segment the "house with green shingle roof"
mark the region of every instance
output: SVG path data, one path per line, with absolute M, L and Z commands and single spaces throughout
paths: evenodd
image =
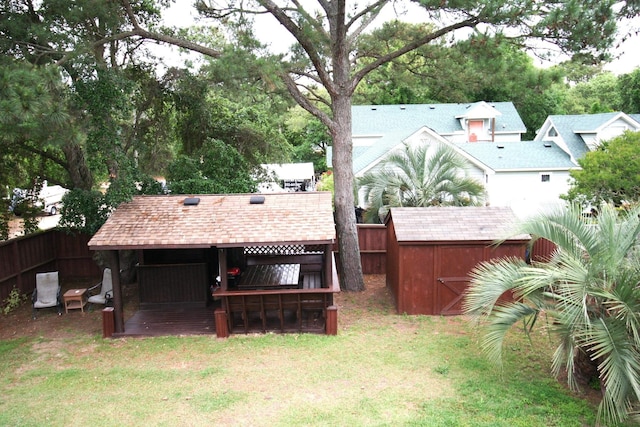
M 625 129 L 640 129 L 640 118 L 620 113 L 577 116 L 549 116 L 534 141 L 522 141 L 521 137 L 527 130 L 512 102 L 477 102 L 475 103 L 396 105 L 361 105 L 352 107 L 353 162 L 354 174 L 358 177 L 377 167 L 388 153 L 404 144 L 429 143 L 441 142 L 453 147 L 471 163 L 469 174 L 485 185 L 487 205 L 508 206 L 519 216 L 525 216 L 548 209 L 563 203 L 559 197 L 569 190 L 570 169 L 578 168 L 577 160 L 601 141 L 617 135 Z M 360 195 L 359 205 L 366 208 L 366 202 Z M 327 165 L 331 165 L 331 150 L 327 154 Z
M 636 131 L 640 130 L 640 115 L 628 115 L 622 112 L 612 112 L 608 113 L 575 115 L 553 115 L 548 117 L 538 132 L 535 138 L 536 141 L 550 141 L 561 147 L 575 163 L 588 152 L 594 150 L 601 142 L 618 136 L 626 130 Z

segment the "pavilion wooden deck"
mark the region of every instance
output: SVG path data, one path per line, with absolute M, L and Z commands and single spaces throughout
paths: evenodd
M 113 338 L 128 337 L 142 337 L 188 335 L 216 335 L 215 317 L 214 312 L 217 306 L 213 305 L 205 307 L 201 304 L 187 304 L 181 305 L 160 304 L 153 306 L 149 306 L 139 310 L 129 319 L 125 321 L 124 332 L 112 334 Z M 321 334 L 325 333 L 325 318 L 317 313 L 306 313 L 302 318 L 298 318 L 296 312 L 286 312 L 281 323 L 278 314 L 270 311 L 265 313 L 264 323 L 260 312 L 248 312 L 246 329 L 244 319 L 237 315 L 231 322 L 232 326 L 232 333 L 261 333 L 270 332 L 279 333 L 296 332 L 317 333 Z
M 199 335 L 216 334 L 214 315 L 214 306 L 206 307 L 202 304 L 158 304 L 140 309 L 129 319 L 125 323 L 124 332 L 114 333 L 112 337 L 131 337 L 185 335 Z

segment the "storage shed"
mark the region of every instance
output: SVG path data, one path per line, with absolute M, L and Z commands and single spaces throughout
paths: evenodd
M 509 207 L 430 207 L 426 208 L 392 208 L 386 218 L 387 232 L 387 266 L 386 275 L 387 285 L 392 291 L 398 313 L 433 315 L 455 315 L 461 313 L 463 294 L 469 283 L 469 273 L 479 262 L 507 256 L 525 257 L 526 246 L 530 240 L 529 234 L 511 237 L 499 246 L 492 245 L 496 240 L 505 238 L 516 217 Z

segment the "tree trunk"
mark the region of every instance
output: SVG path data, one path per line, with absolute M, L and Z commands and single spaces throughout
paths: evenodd
M 348 291 L 364 291 L 364 283 L 359 252 L 359 246 L 355 213 L 354 194 L 353 190 L 354 180 L 352 155 L 351 128 L 352 122 L 350 97 L 334 97 L 333 102 L 334 127 L 332 130 L 333 146 L 334 200 L 336 216 L 336 223 L 339 247 L 339 260 L 338 267 L 341 289 Z
M 77 144 L 73 142 L 66 143 L 62 149 L 65 155 L 68 167 L 67 171 L 71 180 L 72 188 L 77 188 L 85 190 L 89 190 L 92 188 L 93 180 L 92 175 L 85 160 L 84 154 L 82 148 Z
M 598 363 L 592 359 L 586 352 L 581 349 L 578 349 L 574 358 L 574 373 L 581 386 L 589 387 L 593 381 L 599 379 Z

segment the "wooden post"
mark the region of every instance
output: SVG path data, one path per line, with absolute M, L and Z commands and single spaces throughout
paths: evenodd
M 107 264 L 111 269 L 112 273 L 114 316 L 114 331 L 120 333 L 124 332 L 124 322 L 123 303 L 122 292 L 119 269 L 119 254 L 117 250 L 113 250 L 111 251 L 107 251 Z
M 336 305 L 332 305 L 326 308 L 326 335 L 337 335 L 338 325 L 337 326 L 338 320 L 338 309 Z
M 111 338 L 114 332 L 114 307 L 107 307 L 102 310 L 103 338 Z
M 218 265 L 221 288 L 225 292 L 228 288 L 227 265 L 227 254 L 226 250 L 221 248 L 222 249 L 218 249 Z
M 322 279 L 322 283 L 321 287 L 325 288 L 326 287 L 331 288 L 331 282 L 333 275 L 332 267 L 334 262 L 333 258 L 332 245 L 328 244 L 324 245 L 323 258 L 323 264 L 322 268 L 323 270 Z
M 227 338 L 229 335 L 229 331 L 227 321 L 227 316 L 226 311 L 222 308 L 216 308 L 214 312 L 215 320 L 216 334 L 218 338 Z

